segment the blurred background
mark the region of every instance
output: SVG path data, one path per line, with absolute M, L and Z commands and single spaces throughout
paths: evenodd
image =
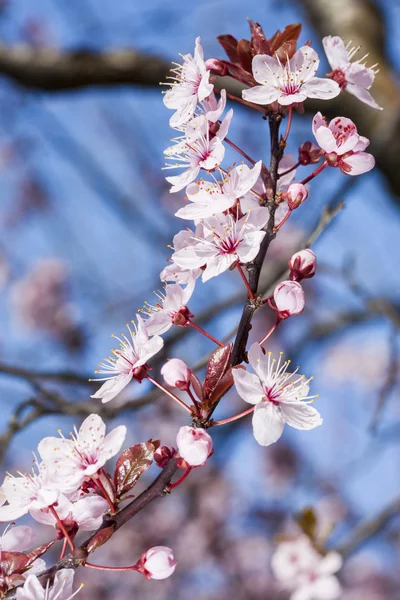
M 306 374 L 315 376 L 313 387 L 325 425 L 308 433 L 286 428 L 280 442 L 266 450 L 255 443 L 248 418 L 214 431 L 215 454 L 204 469 L 199 469 L 172 495 L 151 505 L 96 553 L 94 563 L 116 565 L 133 564 L 144 549 L 158 544 L 171 546 L 180 565 L 170 580 L 147 582 L 136 574 L 78 572 L 77 581 L 86 583 L 82 598 L 152 599 L 275 600 L 288 598 L 272 577 L 269 564 L 278 536 L 293 528 L 296 513 L 312 505 L 321 537 L 327 538 L 327 547 L 340 549 L 347 559 L 340 575 L 345 600 L 399 599 L 400 493 L 399 455 L 400 425 L 399 380 L 400 274 L 399 263 L 400 210 L 400 96 L 395 74 L 400 65 L 400 3 L 395 1 L 331 0 L 209 0 L 186 2 L 99 0 L 0 0 L 0 190 L 2 205 L 0 220 L 0 382 L 1 422 L 0 451 L 3 470 L 28 470 L 38 441 L 60 428 L 67 432 L 92 412 L 99 412 L 110 426 L 128 424 L 128 444 L 154 437 L 173 445 L 177 429 L 187 421 L 177 407 L 144 384 L 132 384 L 116 400 L 105 406 L 88 398 L 98 387 L 87 382 L 98 362 L 112 350 L 111 333 L 117 334 L 160 285 L 159 272 L 164 268 L 173 235 L 187 225 L 172 216 L 183 203 L 183 193 L 171 195 L 163 174 L 163 152 L 172 136 L 159 85 L 177 54 L 193 52 L 195 37 L 200 35 L 206 58 L 224 56 L 215 36 L 224 33 L 248 39 L 246 16 L 261 23 L 268 37 L 290 23 L 303 23 L 300 45 L 310 38 L 321 55 L 320 76 L 329 71 L 320 43 L 323 34 L 339 35 L 370 53 L 367 64 L 381 63 L 372 94 L 385 111 L 375 111 L 346 93 L 326 105 L 307 103 L 305 115 L 295 117 L 287 151 L 296 154 L 298 145 L 311 138 L 311 116 L 320 108 L 329 116 L 346 115 L 355 121 L 361 134 L 369 137 L 378 166 L 365 176 L 350 178 L 331 168 L 312 184 L 310 198 L 284 226 L 270 249 L 260 289 L 267 290 L 284 271 L 288 258 L 312 236 L 319 263 L 317 277 L 305 283 L 307 306 L 303 314 L 281 325 L 271 342 L 272 351 L 282 350 Z M 229 272 L 197 288 L 190 305 L 199 323 L 220 339 L 234 334 L 245 295 L 236 272 Z M 268 126 L 259 116 L 235 104 L 230 137 L 256 160 L 268 160 Z M 156 377 L 165 358 L 182 357 L 191 365 L 202 365 L 213 344 L 193 331 L 170 329 L 164 349 L 152 363 Z M 225 397 L 216 414 L 222 419 L 248 407 L 232 392 Z M 259 311 L 253 331 L 267 331 L 273 320 L 272 310 Z M 52 532 L 35 523 L 39 541 L 47 541 Z M 141 490 L 158 472 L 154 465 L 139 484 Z M 225 165 L 238 159 L 228 148 Z

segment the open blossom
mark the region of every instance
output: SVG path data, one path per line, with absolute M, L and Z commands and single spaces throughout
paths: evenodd
M 359 135 L 356 126 L 350 119 L 343 117 L 337 117 L 331 121 L 328 125 L 325 119 L 319 111 L 313 119 L 312 129 L 317 141 L 319 145 L 325 152 L 325 158 L 330 166 L 337 167 L 344 173 L 350 175 L 358 175 L 367 172 L 373 168 L 375 164 L 375 160 L 373 156 L 364 151 L 370 142 L 367 138 Z
M 294 254 L 288 262 L 290 270 L 290 280 L 298 281 L 304 278 L 310 278 L 314 276 L 316 271 L 317 265 L 317 261 L 316 257 L 314 253 L 311 249 L 304 249 Z
M 301 285 L 297 282 L 288 280 L 280 283 L 275 287 L 272 306 L 277 310 L 280 319 L 284 319 L 294 315 L 296 315 L 303 311 L 305 304 L 305 299 L 304 292 Z
M 273 360 L 270 352 L 266 355 L 258 344 L 253 344 L 248 351 L 249 362 L 256 374 L 250 373 L 242 369 L 232 369 L 234 381 L 238 394 L 247 402 L 256 406 L 253 415 L 253 432 L 256 440 L 260 445 L 267 446 L 275 442 L 281 437 L 285 423 L 297 429 L 304 430 L 312 429 L 322 424 L 322 418 L 316 409 L 309 405 L 315 396 L 308 396 L 309 382 L 304 376 L 297 373 L 298 369 L 291 373 L 286 372 L 291 361 L 282 362 L 281 354 L 277 362 L 274 358 Z
M 213 92 L 213 86 L 209 81 L 210 75 L 210 71 L 206 69 L 200 37 L 196 37 L 194 56 L 190 54 L 183 55 L 183 65 L 175 64 L 175 68 L 170 71 L 174 74 L 171 78 L 173 81 L 169 90 L 164 94 L 164 103 L 167 108 L 172 109 L 176 111 L 169 121 L 172 128 L 181 125 L 191 118 L 198 103 L 206 99 Z
M 104 465 L 107 461 L 118 453 L 125 439 L 126 433 L 126 426 L 118 426 L 106 435 L 106 426 L 101 417 L 95 414 L 91 414 L 84 420 L 78 432 L 75 427 L 70 440 L 63 437 L 46 437 L 39 443 L 38 450 L 41 457 L 47 466 L 50 473 L 55 475 L 59 481 L 59 489 L 64 492 L 73 492 L 79 489 L 84 480 L 93 477 Z
M 175 570 L 177 564 L 172 551 L 170 548 L 163 546 L 157 546 L 152 548 L 151 548 L 146 552 L 142 558 L 142 562 L 146 578 L 160 580 L 170 577 Z
M 55 508 L 57 515 L 60 520 L 64 522 L 64 527 L 69 531 L 76 531 L 79 529 L 83 531 L 93 531 L 100 527 L 104 515 L 109 508 L 108 502 L 103 498 L 97 495 L 89 495 L 81 498 L 75 502 L 71 502 L 66 496 L 61 495 Z M 55 527 L 57 526 L 57 521 L 51 512 L 47 509 L 31 510 L 30 514 L 38 522 Z
M 258 252 L 265 233 L 262 229 L 268 221 L 269 215 L 268 209 L 259 207 L 254 209 L 237 221 L 229 214 L 221 214 L 203 222 L 204 232 L 204 237 L 197 240 L 197 244 L 184 248 L 172 256 L 173 261 L 183 268 L 196 269 L 205 265 L 202 277 L 203 282 L 224 272 L 236 262 L 247 263 L 255 258 Z
M 289 600 L 338 600 L 341 596 L 341 588 L 337 579 L 334 575 L 342 566 L 342 558 L 337 552 L 331 551 L 326 556 L 322 556 L 313 548 L 310 539 L 303 535 L 296 539 L 282 542 L 272 557 L 271 565 L 274 575 L 278 581 L 282 583 L 284 588 L 293 591 Z
M 362 62 L 367 56 L 367 55 L 358 60 L 351 62 L 361 47 L 350 47 L 351 41 L 346 46 L 343 40 L 338 36 L 325 36 L 322 41 L 327 58 L 332 70 L 328 76 L 338 83 L 340 87 L 355 96 L 361 101 L 374 108 L 382 110 L 368 91 L 372 85 L 374 81 L 376 73 L 373 67 L 369 68 Z
M 239 165 L 227 173 L 223 173 L 223 178 L 222 182 L 215 181 L 211 182 L 205 181 L 190 184 L 185 191 L 190 203 L 177 211 L 175 216 L 185 219 L 204 219 L 225 211 L 234 206 L 238 200 L 250 191 L 256 183 L 260 175 L 262 165 L 262 161 L 258 161 L 251 169 L 245 165 Z
M 176 438 L 177 446 L 180 455 L 186 462 L 191 467 L 203 466 L 206 462 L 213 450 L 213 444 L 211 436 L 202 428 L 197 428 L 186 426 L 182 426 L 179 431 Z
M 194 291 L 195 283 L 194 277 L 190 279 L 184 288 L 177 283 L 169 284 L 165 285 L 165 293 L 158 292 L 157 297 L 161 301 L 154 306 L 147 303 L 141 312 L 148 316 L 146 323 L 147 328 L 150 334 L 161 335 L 170 329 L 171 325 L 184 326 L 187 324 L 187 320 L 193 316 L 188 309 L 187 305 Z
M 103 403 L 110 401 L 129 384 L 133 378 L 140 382 L 145 376 L 147 367 L 146 363 L 153 356 L 160 351 L 164 343 L 161 337 L 157 336 L 151 337 L 142 318 L 139 314 L 137 317 L 138 325 L 134 325 L 134 331 L 127 325 L 131 340 L 123 333 L 121 339 L 116 336 L 112 336 L 120 342 L 120 347 L 112 351 L 113 356 L 109 356 L 99 367 L 95 373 L 107 375 L 106 377 L 100 378 L 95 381 L 106 381 L 97 392 L 90 397 L 95 398 L 101 398 Z
M 60 493 L 57 484 L 51 476 L 45 464 L 41 463 L 40 465 L 36 465 L 37 473 L 33 469 L 31 473 L 21 474 L 17 477 L 9 474 L 4 479 L 1 489 L 8 503 L 0 507 L 0 522 L 12 521 L 19 518 L 33 509 L 37 509 L 46 508 L 53 505 L 57 502 Z
M 17 600 L 70 600 L 82 589 L 83 585 L 80 586 L 77 591 L 73 593 L 72 588 L 75 571 L 72 569 L 61 569 L 55 573 L 54 580 L 51 586 L 49 579 L 45 588 L 43 588 L 38 578 L 34 575 L 30 575 L 28 576 L 24 585 L 17 588 L 16 593 Z
M 201 269 L 183 269 L 174 263 L 172 259 L 169 259 L 170 263 L 160 274 L 161 281 L 166 282 L 174 282 L 182 284 L 187 284 L 190 278 L 197 279 L 202 273 Z M 172 248 L 174 252 L 177 252 L 183 248 L 197 243 L 195 238 L 203 235 L 203 228 L 201 224 L 198 224 L 194 233 L 189 227 L 179 232 L 174 236 Z
M 210 124 L 206 118 L 200 119 L 196 118 L 194 126 L 190 128 L 190 121 L 186 128 L 187 135 L 177 138 L 174 145 L 167 148 L 164 152 L 168 160 L 164 168 L 169 169 L 184 168 L 183 172 L 178 175 L 166 177 L 166 179 L 172 186 L 169 192 L 173 193 L 181 190 L 196 179 L 201 169 L 211 171 L 220 165 L 224 159 L 225 149 L 222 141 L 227 134 L 228 130 L 226 127 L 222 128 L 214 135 L 210 132 Z
M 242 95 L 244 99 L 262 105 L 270 104 L 276 101 L 283 106 L 303 102 L 307 97 L 327 100 L 336 97 L 340 92 L 340 88 L 336 81 L 314 77 L 319 65 L 318 54 L 308 46 L 303 46 L 295 53 L 293 57 L 283 65 L 276 54 L 276 58 L 266 55 L 259 54 L 254 57 L 252 63 L 253 76 L 260 85 L 243 91 Z

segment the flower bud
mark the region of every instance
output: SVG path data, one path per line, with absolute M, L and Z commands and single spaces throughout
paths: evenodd
M 191 371 L 184 361 L 180 359 L 174 358 L 169 360 L 165 363 L 161 369 L 161 373 L 164 379 L 164 381 L 168 386 L 177 388 L 183 390 L 188 390 L 190 385 Z
M 176 438 L 178 450 L 181 456 L 190 467 L 202 466 L 206 463 L 207 459 L 211 454 L 213 450 L 213 444 L 211 436 L 202 428 L 195 428 L 187 426 L 182 426 L 179 431 Z
M 311 164 L 315 164 L 319 162 L 323 154 L 323 150 L 313 143 L 308 141 L 304 143 L 299 147 L 299 160 L 300 164 L 305 166 Z
M 176 452 L 175 448 L 168 446 L 161 446 L 154 452 L 154 460 L 159 467 L 163 469 L 168 463 Z
M 304 292 L 300 284 L 294 281 L 283 281 L 275 288 L 273 297 L 276 308 L 281 319 L 287 318 L 293 315 L 296 315 L 303 311 L 305 304 Z
M 162 546 L 155 546 L 157 547 L 150 548 L 142 557 L 141 561 L 144 568 L 144 574 L 146 578 L 151 579 L 159 580 L 167 578 L 172 575 L 176 567 L 176 562 L 172 551 L 170 548 Z
M 308 195 L 308 191 L 305 185 L 301 183 L 293 183 L 288 187 L 287 194 L 287 200 L 289 208 L 292 210 L 296 209 L 303 202 L 307 199 Z
M 294 254 L 289 261 L 290 275 L 290 279 L 295 281 L 299 281 L 304 278 L 309 278 L 313 277 L 316 271 L 317 264 L 317 260 L 315 255 L 313 251 L 309 249 L 304 249 Z

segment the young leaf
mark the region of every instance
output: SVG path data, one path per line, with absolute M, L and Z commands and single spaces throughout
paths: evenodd
M 212 354 L 209 360 L 203 385 L 203 389 L 205 398 L 208 399 L 215 389 L 218 383 L 225 374 L 229 368 L 232 350 L 232 343 L 222 347 L 217 348 Z
M 238 63 L 239 61 L 237 50 L 238 41 L 231 35 L 227 34 L 225 35 L 221 35 L 217 36 L 217 38 L 221 46 L 222 46 L 231 62 Z
M 130 491 L 140 477 L 149 467 L 153 460 L 154 453 L 158 445 L 150 441 L 137 444 L 125 450 L 118 458 L 114 475 L 114 482 L 118 498 L 120 498 Z

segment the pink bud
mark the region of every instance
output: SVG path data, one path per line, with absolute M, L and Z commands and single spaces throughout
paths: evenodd
M 288 316 L 296 315 L 303 311 L 305 304 L 305 299 L 303 290 L 300 284 L 294 281 L 283 281 L 275 288 L 273 296 L 276 308 L 279 314 L 279 317 L 283 319 L 290 317 Z
M 300 164 L 304 165 L 315 164 L 319 162 L 324 152 L 321 148 L 315 144 L 309 141 L 303 143 L 299 148 L 299 160 Z
M 288 187 L 287 194 L 288 207 L 292 210 L 296 209 L 300 204 L 306 200 L 308 196 L 308 192 L 306 187 L 301 183 L 293 183 Z
M 174 358 L 169 360 L 165 363 L 161 369 L 161 373 L 164 379 L 165 383 L 169 386 L 178 388 L 182 390 L 188 390 L 190 385 L 191 371 L 184 361 L 180 359 Z
M 213 444 L 211 436 L 202 428 L 197 428 L 186 426 L 182 426 L 179 431 L 176 439 L 179 452 L 181 456 L 190 467 L 203 466 L 206 462 L 213 450 Z
M 299 281 L 304 278 L 309 278 L 313 277 L 316 271 L 317 264 L 317 260 L 315 255 L 313 251 L 309 249 L 304 249 L 294 254 L 289 261 L 290 275 L 290 279 L 295 281 Z
M 149 549 L 142 557 L 142 562 L 144 569 L 144 575 L 148 578 L 159 580 L 167 578 L 173 574 L 177 563 L 176 562 L 172 551 L 170 548 L 162 546 L 157 546 Z
M 163 469 L 168 463 L 176 452 L 175 448 L 168 446 L 161 446 L 155 451 L 154 456 L 154 460 L 159 467 Z

